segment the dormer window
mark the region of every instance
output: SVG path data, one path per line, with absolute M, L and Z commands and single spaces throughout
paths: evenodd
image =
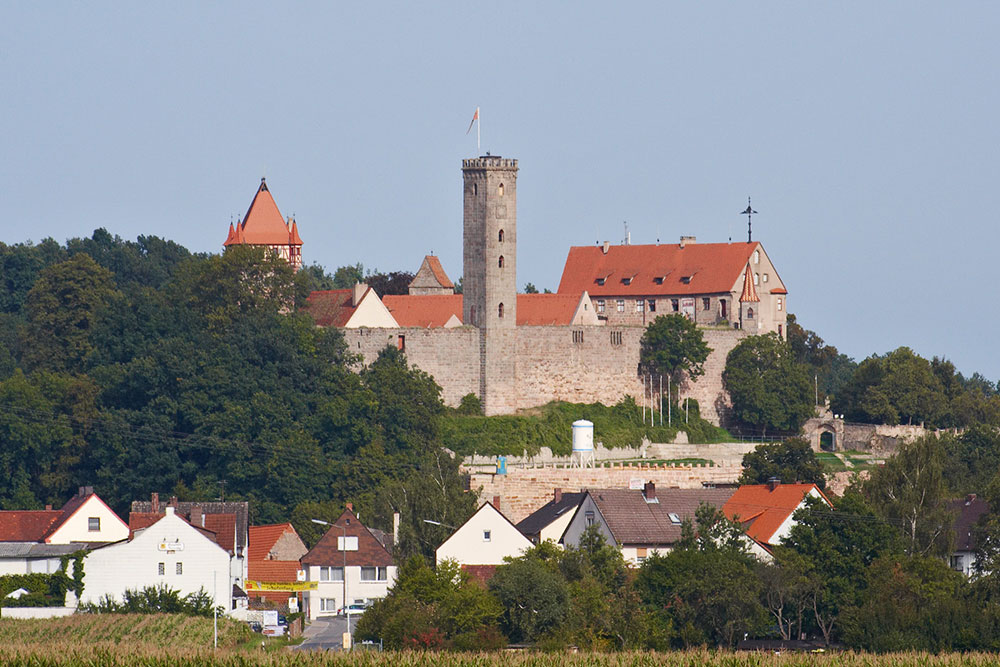
M 596 281 L 598 285 L 603 286 L 605 283 L 605 278 L 601 277 L 596 279 Z
M 632 278 L 628 277 L 624 278 L 623 277 L 622 281 L 624 285 L 630 285 L 631 283 Z
M 690 284 L 691 281 L 693 276 L 682 276 L 680 281 L 684 284 Z
M 662 276 L 658 276 L 654 278 L 654 282 L 659 285 L 662 285 L 664 281 L 664 277 Z

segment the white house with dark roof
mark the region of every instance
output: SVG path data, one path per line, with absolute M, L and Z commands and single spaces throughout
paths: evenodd
M 576 510 L 562 537 L 563 545 L 577 547 L 585 530 L 595 524 L 608 543 L 619 547 L 625 560 L 636 565 L 643 562 L 647 556 L 670 551 L 681 538 L 683 521 L 687 519 L 693 520 L 697 509 L 703 502 L 721 508 L 733 493 L 733 489 L 722 488 L 682 489 L 674 488 L 658 489 L 649 481 L 642 490 L 606 489 L 588 489 L 584 498 Z
M 553 492 L 553 499 L 517 524 L 518 530 L 523 534 L 535 545 L 549 540 L 559 544 L 565 531 L 577 508 L 586 496 L 586 492 L 564 492 L 557 487 Z
M 955 521 L 953 526 L 955 535 L 955 548 L 949 559 L 949 564 L 951 568 L 964 574 L 968 577 L 976 576 L 977 546 L 973 529 L 982 515 L 989 511 L 989 503 L 975 494 L 968 494 L 965 498 L 950 501 L 949 508 L 955 512 Z

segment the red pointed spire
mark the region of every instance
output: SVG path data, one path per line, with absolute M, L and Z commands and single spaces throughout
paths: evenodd
M 754 285 L 754 277 L 749 263 L 747 263 L 745 271 L 743 289 L 740 298 L 740 302 L 759 302 L 760 300 Z

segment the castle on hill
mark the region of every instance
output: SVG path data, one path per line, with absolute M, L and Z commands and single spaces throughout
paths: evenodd
M 229 233 L 223 245 L 227 248 L 238 245 L 244 245 L 268 248 L 290 264 L 297 272 L 302 266 L 301 250 L 303 243 L 299 235 L 296 222 L 290 216 L 286 221 L 282 216 L 267 186 L 265 178 L 261 178 L 261 183 L 242 221 L 237 220 L 235 224 L 230 223 Z
M 490 155 L 463 160 L 463 294 L 458 294 L 437 257 L 426 255 L 406 294 L 380 296 L 363 284 L 350 289 L 312 292 L 307 304 L 318 325 L 340 327 L 351 350 L 369 364 L 387 344 L 404 350 L 410 362 L 436 378 L 447 404 L 456 406 L 465 394 L 477 394 L 487 415 L 508 414 L 555 400 L 614 404 L 627 395 L 639 398 L 645 393 L 639 371 L 639 342 L 647 324 L 660 315 L 678 313 L 698 323 L 711 349 L 702 378 L 682 385 L 680 395 L 697 399 L 704 418 L 719 424 L 729 403 L 720 379 L 728 352 L 746 335 L 773 333 L 786 337 L 787 290 L 760 242 L 698 243 L 695 237 L 682 236 L 677 244 L 571 246 L 556 294 L 518 294 L 516 289 L 517 235 L 517 160 Z M 274 205 L 274 212 L 301 264 L 301 242 L 291 244 L 294 221 L 284 225 Z M 261 194 L 260 190 L 243 223 L 244 231 Z

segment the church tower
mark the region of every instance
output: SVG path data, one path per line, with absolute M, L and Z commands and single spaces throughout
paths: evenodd
M 478 327 L 480 332 L 480 398 L 487 415 L 512 412 L 516 406 L 515 386 L 516 328 L 516 198 L 517 160 L 488 155 L 464 160 L 462 166 L 464 186 L 463 323 Z

